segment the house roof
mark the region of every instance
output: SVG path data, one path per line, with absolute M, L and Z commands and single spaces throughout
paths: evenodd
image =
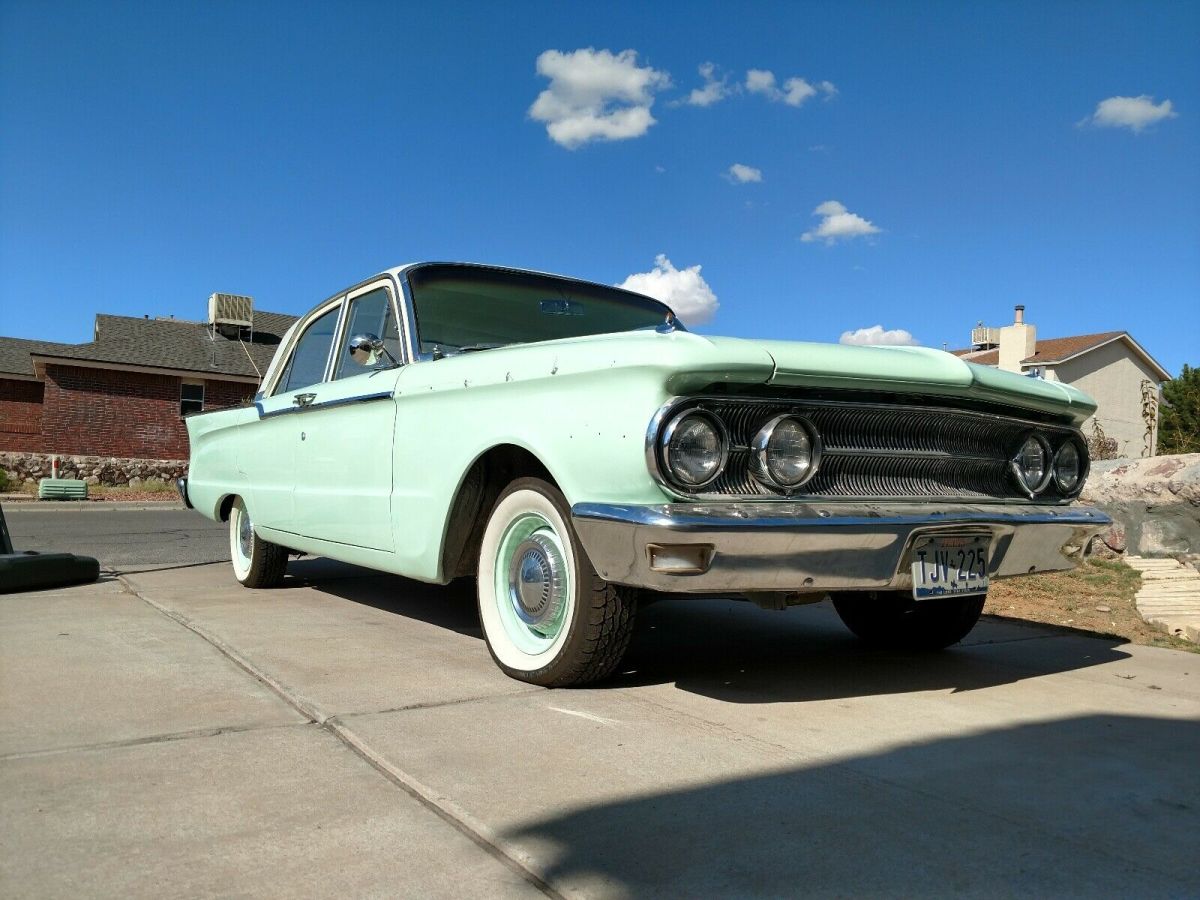
M 1035 354 L 1022 360 L 1022 366 L 1059 364 L 1082 354 L 1093 350 L 1119 339 L 1123 340 L 1156 371 L 1162 380 L 1168 380 L 1172 377 L 1127 333 L 1122 330 L 1050 339 L 1037 339 Z M 999 349 L 977 350 L 968 348 L 949 351 L 955 355 L 967 361 L 985 365 L 997 366 L 999 361 Z
M 0 337 L 0 376 L 18 376 L 26 378 L 33 378 L 35 374 L 31 360 L 31 354 L 73 346 L 43 341 L 14 338 Z
M 95 340 L 86 343 L 67 344 L 0 338 L 0 372 L 31 376 L 36 374 L 33 357 L 39 362 L 60 361 L 67 364 L 71 361 L 172 370 L 256 379 L 265 371 L 284 333 L 297 317 L 285 314 L 255 311 L 253 336 L 243 341 L 227 338 L 204 323 L 97 314 L 95 325 Z

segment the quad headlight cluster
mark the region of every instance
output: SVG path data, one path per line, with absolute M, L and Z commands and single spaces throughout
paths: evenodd
M 839 431 L 836 417 L 829 422 L 800 408 L 758 410 L 749 405 L 720 412 L 700 403 L 665 406 L 652 421 L 646 435 L 647 464 L 655 478 L 670 491 L 691 495 L 713 492 L 729 496 L 796 496 L 805 492 L 846 494 L 845 485 L 863 481 L 879 486 L 878 497 L 901 496 L 915 480 L 930 496 L 955 496 L 954 490 L 982 493 L 1000 499 L 1023 497 L 1028 499 L 1071 500 L 1080 494 L 1088 472 L 1088 451 L 1080 433 L 1053 426 L 1043 428 L 1013 421 L 1004 439 L 1015 441 L 1012 445 L 982 445 L 988 434 L 977 434 L 961 445 L 931 438 L 925 450 L 913 449 L 911 435 L 883 452 L 873 446 L 871 434 L 849 447 L 845 430 Z M 823 456 L 823 439 L 813 420 L 818 419 L 833 437 L 834 447 Z M 816 486 L 811 485 L 824 461 L 824 475 Z M 942 485 L 948 489 L 940 495 L 934 490 Z M 1003 485 L 1005 464 L 1009 484 Z
M 1019 487 L 1031 498 L 1045 492 L 1052 482 L 1059 493 L 1066 497 L 1074 497 L 1082 487 L 1085 470 L 1086 453 L 1075 438 L 1069 436 L 1061 440 L 1056 450 L 1052 448 L 1050 441 L 1040 433 L 1028 433 L 1011 460 L 1011 469 Z
M 663 473 L 678 486 L 689 491 L 696 491 L 713 483 L 724 470 L 728 460 L 730 445 L 727 429 L 719 418 L 705 410 L 693 408 L 675 414 L 658 435 L 657 441 Z M 809 481 L 816 472 L 820 462 L 821 442 L 818 433 L 808 420 L 799 416 L 786 414 L 776 416 L 763 425 L 754 436 L 749 446 L 751 475 L 762 484 L 777 491 L 790 493 Z

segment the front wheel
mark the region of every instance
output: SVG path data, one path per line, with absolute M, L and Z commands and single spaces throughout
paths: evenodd
M 834 607 L 845 625 L 858 637 L 875 646 L 915 650 L 939 650 L 961 641 L 976 624 L 984 607 L 985 596 L 943 597 L 917 602 L 906 592 L 849 592 L 833 595 Z
M 478 569 L 478 596 L 480 617 L 489 652 L 500 668 L 514 679 L 549 687 L 581 685 L 606 678 L 619 664 L 631 637 L 636 602 L 634 591 L 601 580 L 582 549 L 570 522 L 570 511 L 562 495 L 554 486 L 533 477 L 515 480 L 498 498 L 484 531 Z
M 244 586 L 251 588 L 270 588 L 282 583 L 288 559 L 287 549 L 264 540 L 255 533 L 253 524 L 242 499 L 237 498 L 231 508 L 229 518 L 229 531 L 231 559 L 236 579 Z

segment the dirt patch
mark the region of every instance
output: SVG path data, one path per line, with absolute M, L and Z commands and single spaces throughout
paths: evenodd
M 992 582 L 983 614 L 1054 626 L 1095 635 L 1114 636 L 1139 644 L 1185 650 L 1200 653 L 1200 645 L 1170 636 L 1149 626 L 1137 612 L 1134 597 L 1141 584 L 1140 574 L 1122 562 L 1092 559 L 1072 571 L 1019 577 Z
M 145 485 L 133 487 L 126 485 L 118 486 L 88 485 L 88 501 L 147 501 L 180 502 L 180 497 L 173 484 L 158 482 L 150 482 Z M 37 484 L 22 484 L 14 488 L 14 493 L 27 495 L 32 499 L 37 499 L 38 489 Z

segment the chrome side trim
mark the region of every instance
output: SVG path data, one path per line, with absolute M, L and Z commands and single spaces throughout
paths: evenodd
M 323 402 L 312 402 L 306 405 L 294 406 L 267 411 L 261 402 L 256 402 L 255 405 L 259 419 L 264 419 L 311 412 L 343 406 L 377 401 L 392 398 L 393 392 L 387 391 L 372 394 L 341 398 Z

